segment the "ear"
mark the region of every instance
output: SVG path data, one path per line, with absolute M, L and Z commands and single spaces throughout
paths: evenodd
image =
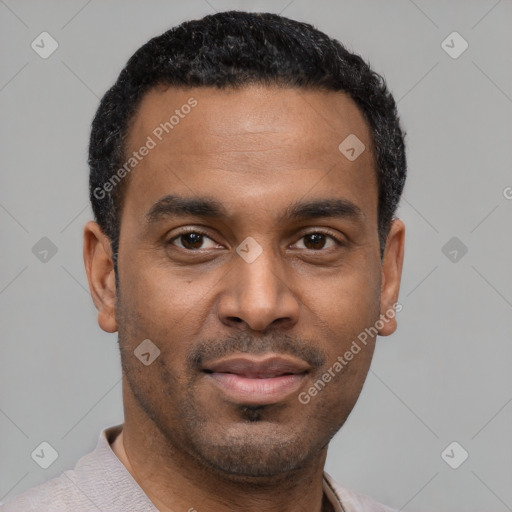
M 381 296 L 380 311 L 383 327 L 377 333 L 382 336 L 386 336 L 395 332 L 397 325 L 395 313 L 401 310 L 400 306 L 395 310 L 394 306 L 398 300 L 402 270 L 405 240 L 405 225 L 401 220 L 397 219 L 392 221 L 389 233 L 387 237 L 382 263 L 382 273 Z
M 106 332 L 112 333 L 117 331 L 116 308 L 116 290 L 114 268 L 110 241 L 96 222 L 91 221 L 86 224 L 84 231 L 84 239 L 83 252 L 84 262 L 91 294 L 94 303 L 98 311 L 98 324 Z

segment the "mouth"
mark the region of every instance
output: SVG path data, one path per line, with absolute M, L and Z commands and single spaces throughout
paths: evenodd
M 273 354 L 267 354 L 259 358 L 247 355 L 227 358 L 207 364 L 202 370 L 206 375 L 207 379 L 230 401 L 238 404 L 253 405 L 266 405 L 281 402 L 300 389 L 311 367 L 305 361 L 292 357 Z

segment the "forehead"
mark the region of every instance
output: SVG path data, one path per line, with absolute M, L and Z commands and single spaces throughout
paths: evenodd
M 254 146 L 258 135 L 273 134 L 291 138 L 296 137 L 317 143 L 323 140 L 327 144 L 340 140 L 352 130 L 362 138 L 370 139 L 369 128 L 357 105 L 346 93 L 306 89 L 252 85 L 237 89 L 220 89 L 207 87 L 184 89 L 165 86 L 158 86 L 150 90 L 143 98 L 131 124 L 128 139 L 130 146 L 136 147 L 138 142 L 142 142 L 149 133 L 157 136 L 162 123 L 170 122 L 172 127 L 168 133 L 164 130 L 160 145 L 178 144 L 186 138 L 189 145 L 197 146 L 196 128 L 199 123 L 201 140 L 204 145 L 214 141 L 202 138 L 207 135 L 238 136 L 243 135 L 251 151 L 267 150 L 267 145 Z M 224 144 L 233 142 L 217 139 L 214 144 Z M 243 149 L 242 141 L 237 139 L 238 151 Z M 189 108 L 191 103 L 198 104 Z M 259 144 L 264 144 L 263 138 Z
M 128 156 L 144 146 L 152 146 L 131 174 L 126 198 L 140 213 L 164 195 L 175 192 L 184 195 L 215 195 L 227 204 L 260 197 L 260 205 L 265 203 L 265 197 L 277 207 L 288 199 L 292 201 L 307 193 L 341 192 L 353 202 L 357 199 L 365 209 L 376 209 L 377 195 L 375 169 L 370 130 L 358 107 L 348 95 L 338 92 L 258 86 L 254 85 L 239 89 L 193 88 L 187 90 L 170 87 L 156 87 L 145 95 L 132 121 L 128 135 Z M 354 141 L 354 136 L 367 148 L 352 162 L 338 147 L 345 140 Z

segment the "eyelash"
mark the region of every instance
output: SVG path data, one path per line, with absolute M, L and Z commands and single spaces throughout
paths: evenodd
M 173 237 L 167 241 L 166 245 L 174 245 L 172 242 L 177 239 L 184 235 L 191 234 L 191 233 L 200 235 L 210 239 L 210 240 L 214 241 L 209 235 L 209 234 L 202 230 L 197 228 L 192 228 L 181 232 Z M 337 245 L 337 246 L 341 247 L 345 245 L 344 243 L 330 232 L 320 230 L 316 230 L 303 234 L 299 239 L 299 240 L 309 235 L 320 234 L 332 239 Z M 180 249 L 190 252 L 198 252 L 202 250 L 200 248 L 195 250 L 178 247 Z M 322 252 L 324 249 L 319 249 L 317 250 L 311 249 L 312 252 Z

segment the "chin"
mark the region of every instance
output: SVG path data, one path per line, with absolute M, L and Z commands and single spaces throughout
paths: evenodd
M 301 469 L 305 464 L 313 458 L 322 456 L 322 446 L 326 445 L 328 441 L 307 438 L 295 429 L 290 429 L 272 422 L 253 422 L 249 424 L 234 425 L 224 431 L 216 428 L 214 433 L 204 429 L 190 440 L 189 446 L 195 459 L 201 461 L 203 465 L 229 479 L 257 479 L 272 478 Z

